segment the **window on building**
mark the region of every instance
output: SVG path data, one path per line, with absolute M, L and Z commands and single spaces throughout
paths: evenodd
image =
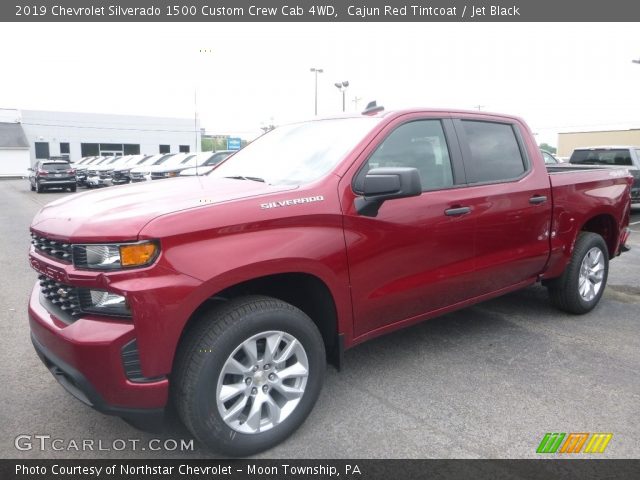
M 420 120 L 401 125 L 389 135 L 370 157 L 367 163 L 367 167 L 359 175 L 357 183 L 363 182 L 367 171 L 372 168 L 383 167 L 409 167 L 416 168 L 420 176 L 423 191 L 445 188 L 453 186 L 453 177 L 451 163 L 447 145 L 441 122 L 437 120 Z
M 190 146 L 188 145 L 180 145 L 179 148 L 179 152 L 182 153 L 189 153 L 190 151 Z
M 49 143 L 47 142 L 35 142 L 35 151 L 36 159 L 48 159 L 50 156 L 49 147 Z
M 139 155 L 140 153 L 140 145 L 138 144 L 124 144 L 124 149 L 123 151 L 124 155 Z
M 66 142 L 61 142 L 60 145 L 60 154 L 63 155 L 69 155 L 70 153 L 70 144 Z
M 163 154 L 168 153 L 170 153 L 170 145 L 159 145 L 159 153 Z
M 462 121 L 471 155 L 471 175 L 467 171 L 469 183 L 500 181 L 508 180 L 517 178 L 525 172 L 525 164 L 518 143 L 513 125 L 481 121 Z
M 99 156 L 100 154 L 99 144 L 95 143 L 81 143 L 81 157 Z

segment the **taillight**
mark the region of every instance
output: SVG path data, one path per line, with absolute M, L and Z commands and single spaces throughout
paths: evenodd
M 76 170 L 74 169 L 70 169 L 65 172 L 71 175 L 74 175 L 76 172 Z
M 44 176 L 48 175 L 48 172 L 43 170 L 40 170 L 36 173 L 38 173 L 38 175 Z

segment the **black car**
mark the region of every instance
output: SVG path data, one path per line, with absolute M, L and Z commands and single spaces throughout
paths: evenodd
M 36 163 L 34 167 L 29 169 L 29 180 L 31 190 L 40 193 L 49 188 L 68 188 L 71 192 L 75 192 L 77 187 L 76 180 L 76 171 L 71 166 L 68 161 L 60 160 L 41 160 Z

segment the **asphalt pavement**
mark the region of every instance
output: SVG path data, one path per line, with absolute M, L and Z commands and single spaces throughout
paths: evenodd
M 558 312 L 550 305 L 544 287 L 535 286 L 363 344 L 345 353 L 345 368 L 340 372 L 329 366 L 322 395 L 310 417 L 292 437 L 257 458 L 535 458 L 537 446 L 547 432 L 606 432 L 614 435 L 600 458 L 638 458 L 640 451 L 640 339 L 638 335 L 640 298 L 640 210 L 633 214 L 632 250 L 611 262 L 609 284 L 598 307 L 586 316 L 574 316 Z M 180 439 L 189 445 L 190 437 L 176 421 L 160 434 L 140 432 L 118 418 L 102 415 L 79 403 L 62 389 L 38 359 L 28 338 L 27 299 L 37 275 L 28 267 L 29 225 L 34 214 L 45 204 L 70 193 L 30 193 L 26 180 L 1 180 L 0 185 L 0 345 L 0 458 L 212 458 L 195 442 L 191 451 L 179 451 Z M 86 440 L 93 442 L 93 450 L 86 448 Z

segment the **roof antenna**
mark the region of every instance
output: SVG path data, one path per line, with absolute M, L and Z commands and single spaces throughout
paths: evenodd
M 364 115 L 371 115 L 375 114 L 384 110 L 384 106 L 377 106 L 377 102 L 375 100 L 368 103 L 365 109 L 362 113 Z

